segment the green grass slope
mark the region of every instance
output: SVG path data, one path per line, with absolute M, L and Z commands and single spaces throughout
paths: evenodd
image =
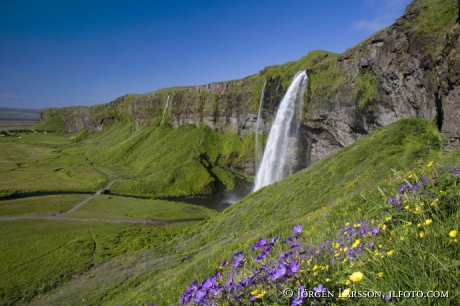
M 285 237 L 291 236 L 293 225 L 303 224 L 305 240 L 309 243 L 318 244 L 338 237 L 338 230 L 347 222 L 354 222 L 367 218 L 375 217 L 375 206 L 379 203 L 387 203 L 383 195 L 396 187 L 396 177 L 393 169 L 405 172 L 423 168 L 429 160 L 435 160 L 439 163 L 459 163 L 460 155 L 454 152 L 448 156 L 443 156 L 442 139 L 434 124 L 421 119 L 403 119 L 385 128 L 379 129 L 349 147 L 343 149 L 310 168 L 256 192 L 214 217 L 180 233 L 168 244 L 167 251 L 162 255 L 165 259 L 160 263 L 153 263 L 150 268 L 133 275 L 130 284 L 119 284 L 107 287 L 103 299 L 100 292 L 93 292 L 94 284 L 88 281 L 70 282 L 59 291 L 54 291 L 41 297 L 40 301 L 50 303 L 59 299 L 69 302 L 76 297 L 72 290 L 79 289 L 86 294 L 86 301 L 90 304 L 117 305 L 134 303 L 138 305 L 146 305 L 153 302 L 159 305 L 170 305 L 177 304 L 181 293 L 195 280 L 201 281 L 216 273 L 224 258 L 228 260 L 234 252 L 242 250 L 248 253 L 254 243 L 262 237 L 269 238 L 278 235 Z M 93 270 L 95 278 L 104 279 L 111 275 L 107 269 Z M 67 301 L 64 297 L 66 292 L 70 292 Z M 133 266 L 144 264 L 141 260 Z
M 238 135 L 230 132 L 221 134 L 213 131 L 206 125 L 197 126 L 188 124 L 183 125 L 176 129 L 165 126 L 152 126 L 136 129 L 130 120 L 107 127 L 103 132 L 89 133 L 71 148 L 72 152 L 79 152 L 96 165 L 101 165 L 118 173 L 123 179 L 110 189 L 114 193 L 125 195 L 138 195 L 158 197 L 191 195 L 196 194 L 208 194 L 214 192 L 218 181 L 222 181 L 229 189 L 233 187 L 235 174 L 230 169 L 234 164 L 253 158 L 253 150 L 252 139 L 241 141 Z
M 116 177 L 123 178 L 110 189 L 115 194 L 159 197 L 209 194 L 215 191 L 220 182 L 232 189 L 235 183 L 235 176 L 240 175 L 238 169 L 231 169 L 236 165 L 252 160 L 254 156 L 253 136 L 242 141 L 237 133 L 218 133 L 203 125 L 198 126 L 186 124 L 174 129 L 168 126 L 152 126 L 136 128 L 132 119 L 106 125 L 103 131 L 91 132 L 86 129 L 73 133 L 23 133 L 19 137 L 4 137 L 0 139 L 0 179 L 0 196 L 21 192 L 88 191 L 95 191 L 105 185 Z

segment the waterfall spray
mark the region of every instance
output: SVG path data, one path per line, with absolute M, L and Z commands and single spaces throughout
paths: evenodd
M 169 105 L 170 95 L 168 95 L 166 102 L 164 111 L 163 112 L 162 119 L 160 125 L 160 126 L 164 124 L 165 119 L 165 115 Z
M 307 85 L 308 79 L 306 71 L 302 71 L 296 74 L 292 83 L 289 87 L 279 107 L 274 121 L 271 128 L 266 146 L 261 163 L 256 176 L 254 191 L 282 179 L 286 173 L 291 173 L 292 169 L 285 170 L 286 159 L 288 147 L 296 144 L 297 135 L 299 127 L 303 105 L 303 99 Z
M 256 173 L 259 168 L 260 162 L 262 158 L 263 154 L 263 149 L 259 139 L 259 135 L 261 134 L 260 127 L 262 123 L 262 112 L 264 99 L 264 95 L 267 82 L 268 81 L 265 81 L 261 95 L 257 119 L 255 133 L 255 159 Z

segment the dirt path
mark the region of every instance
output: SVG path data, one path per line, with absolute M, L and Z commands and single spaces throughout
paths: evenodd
M 118 219 L 114 220 L 95 218 L 73 218 L 65 216 L 61 214 L 57 214 L 53 215 L 48 215 L 26 216 L 28 215 L 20 216 L 0 216 L 0 221 L 25 220 L 54 220 L 71 221 L 88 222 L 95 221 L 111 223 L 121 223 L 134 224 L 157 225 L 162 225 L 181 222 L 198 221 L 206 220 L 205 218 L 185 219 L 163 220 L 157 219 Z
M 48 214 L 42 215 L 31 215 L 9 216 L 0 216 L 0 221 L 25 220 L 51 220 L 72 221 L 85 222 L 96 221 L 110 223 L 117 223 L 138 224 L 153 225 L 155 226 L 181 222 L 198 221 L 206 220 L 203 218 L 177 219 L 172 220 L 154 219 L 112 219 L 90 218 L 73 218 L 67 216 L 64 214 L 72 212 L 78 209 L 90 201 L 94 198 L 110 188 L 115 182 L 119 181 L 118 178 L 108 183 L 106 187 L 100 189 L 95 193 L 76 205 L 68 211 L 63 213 Z
M 119 181 L 118 177 L 117 179 L 110 181 L 106 187 L 100 189 L 94 194 L 90 196 L 89 197 L 72 208 L 66 213 L 68 213 L 72 212 L 78 209 L 85 204 L 90 201 L 97 196 L 109 189 L 115 182 Z

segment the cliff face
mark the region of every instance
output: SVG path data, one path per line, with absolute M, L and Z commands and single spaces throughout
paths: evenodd
M 458 7 L 455 1 L 427 1 L 419 0 L 408 5 L 405 15 L 392 26 L 374 35 L 365 41 L 343 53 L 337 60 L 338 71 L 345 72 L 347 81 L 335 89 L 329 98 L 323 99 L 312 94 L 309 101 L 317 106 L 313 111 L 307 114 L 304 126 L 309 147 L 309 161 L 313 163 L 341 147 L 350 145 L 362 135 L 370 132 L 377 127 L 387 125 L 402 118 L 418 116 L 436 122 L 440 131 L 454 144 L 460 142 L 460 29 L 457 18 Z
M 197 86 L 164 89 L 143 95 L 128 95 L 106 104 L 96 106 L 45 110 L 42 115 L 43 120 L 51 116 L 60 116 L 64 123 L 62 129 L 71 132 L 87 127 L 92 130 L 100 130 L 104 125 L 127 119 L 134 120 L 136 127 L 160 123 L 168 95 L 171 99 L 166 114 L 169 123 L 176 127 L 186 123 L 198 124 L 203 123 L 218 131 L 233 130 L 244 137 L 254 133 L 260 97 L 265 83 L 262 130 L 268 133 L 275 112 L 295 72 L 306 68 L 309 76 L 309 88 L 306 95 L 305 115 L 301 128 L 302 134 L 299 155 L 293 160 L 300 168 L 315 163 L 335 151 L 353 143 L 362 136 L 381 126 L 385 126 L 402 118 L 418 116 L 436 122 L 440 130 L 454 143 L 460 142 L 460 27 L 458 23 L 458 3 L 454 0 L 416 0 L 408 6 L 405 14 L 392 26 L 379 32 L 340 55 L 324 51 L 314 51 L 298 61 L 279 66 L 267 67 L 257 74 L 243 79 Z

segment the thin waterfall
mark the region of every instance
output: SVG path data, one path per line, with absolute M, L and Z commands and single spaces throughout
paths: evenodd
M 162 118 L 160 125 L 163 125 L 165 120 L 166 111 L 167 111 L 169 105 L 170 95 L 168 95 L 165 106 L 163 113 Z
M 255 167 L 256 173 L 259 168 L 260 163 L 263 156 L 263 148 L 261 143 L 259 139 L 260 133 L 261 135 L 260 127 L 262 123 L 262 114 L 264 98 L 264 95 L 266 87 L 267 82 L 265 79 L 265 81 L 261 95 L 256 125 L 255 134 L 255 163 L 256 169 Z
M 299 129 L 301 114 L 303 107 L 303 99 L 307 85 L 308 79 L 306 71 L 301 71 L 296 74 L 292 83 L 289 87 L 279 107 L 274 121 L 271 128 L 266 146 L 261 163 L 256 176 L 254 191 L 280 180 L 288 173 L 292 173 L 292 169 L 285 169 L 288 151 L 296 151 L 291 147 L 297 143 L 297 134 Z

